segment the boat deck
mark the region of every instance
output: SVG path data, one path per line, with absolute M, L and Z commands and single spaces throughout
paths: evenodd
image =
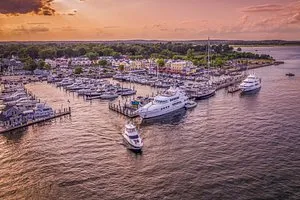
M 0 129 L 0 134 L 8 133 L 16 130 L 19 129 L 26 127 L 43 122 L 56 118 L 58 118 L 66 115 L 70 115 L 71 113 L 71 108 L 69 107 L 70 108 L 66 108 L 62 111 L 60 111 L 54 114 L 54 116 L 49 117 L 36 120 L 32 121 L 33 122 L 28 122 L 28 123 L 17 126 L 12 127 L 5 129 Z

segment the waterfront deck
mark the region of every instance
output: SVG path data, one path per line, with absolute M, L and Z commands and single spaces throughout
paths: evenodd
M 53 119 L 61 117 L 67 115 L 71 115 L 71 108 L 69 107 L 70 108 L 65 108 L 63 111 L 55 112 L 53 116 L 32 121 L 33 122 L 30 122 L 16 126 L 5 129 L 0 129 L 0 134 L 8 133 L 12 131 L 16 131 L 15 130 L 30 126 Z
M 138 111 L 132 108 L 130 108 L 124 104 L 124 105 L 113 103 L 110 102 L 109 105 L 109 109 L 125 116 L 130 118 L 134 118 L 139 116 L 139 114 L 135 111 Z
M 246 76 L 242 76 L 242 77 L 229 81 L 228 81 L 217 86 L 216 85 L 216 90 L 218 90 L 226 88 L 230 86 L 236 85 L 241 82 L 243 81 Z

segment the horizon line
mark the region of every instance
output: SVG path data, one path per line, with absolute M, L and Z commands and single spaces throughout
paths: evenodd
M 169 40 L 165 39 L 117 39 L 113 40 L 13 40 L 1 41 L 0 39 L 0 43 L 18 43 L 43 42 L 48 42 L 52 43 L 59 42 L 128 42 L 132 41 L 132 42 L 136 41 L 155 42 L 192 42 L 203 41 L 207 41 L 207 39 L 173 39 Z M 211 39 L 210 37 L 210 41 L 223 41 L 234 42 L 238 41 L 247 42 L 292 42 L 300 42 L 300 40 L 285 40 L 279 39 L 259 40 L 253 40 L 233 39 Z

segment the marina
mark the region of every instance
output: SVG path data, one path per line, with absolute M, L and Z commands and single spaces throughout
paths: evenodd
M 0 95 L 0 99 L 4 108 L 1 113 L 0 118 L 1 118 L 0 123 L 0 134 L 7 133 L 26 127 L 60 117 L 71 114 L 71 107 L 61 109 L 57 111 L 53 109 L 45 103 L 41 103 L 40 99 L 39 99 L 24 87 L 23 83 L 11 81 L 7 82 L 3 85 L 2 93 Z
M 233 199 L 237 194 L 255 198 L 258 191 L 266 197 L 264 191 L 287 191 L 295 197 L 297 193 L 293 186 L 298 180 L 296 159 L 298 126 L 299 112 L 293 112 L 289 110 L 299 110 L 297 102 L 299 98 L 298 61 L 288 60 L 283 65 L 261 68 L 249 72 L 262 79 L 262 86 L 259 92 L 249 95 L 239 95 L 239 92 L 228 94 L 231 86 L 238 86 L 246 77 L 247 73 L 239 78 L 216 76 L 210 78 L 211 82 L 186 80 L 178 87 L 188 92 L 199 91 L 199 88 L 215 88 L 215 95 L 209 98 L 195 101 L 197 105 L 189 109 L 185 108 L 159 117 L 142 120 L 137 116 L 132 115 L 138 108 L 136 103 L 143 100 L 145 105 L 167 89 L 144 84 L 109 79 L 78 78 L 72 77 L 69 83 L 82 82 L 90 88 L 67 88 L 58 84 L 62 80 L 49 83 L 40 81 L 25 84 L 26 91 L 39 103 L 44 102 L 56 111 L 72 107 L 72 114 L 5 133 L 0 135 L 0 149 L 2 153 L 1 168 L 4 175 L 1 183 L 4 199 L 23 198 L 29 193 L 38 198 L 83 198 L 92 196 L 96 198 L 110 194 L 113 200 L 124 197 L 124 190 L 133 190 L 134 194 L 127 195 L 130 199 L 140 192 L 149 199 L 155 199 L 177 191 L 181 193 L 180 198 L 191 199 L 198 195 L 208 199 L 219 195 Z M 123 138 L 124 128 L 129 119 L 132 122 L 143 141 L 143 153 L 136 153 L 129 149 Z M 119 95 L 114 99 L 87 99 L 95 94 L 111 91 Z M 12 104 L 18 103 L 14 98 L 20 98 L 21 103 L 30 100 L 14 94 L 10 99 Z M 125 88 L 136 91 L 136 94 L 129 96 L 121 96 Z M 280 184 L 274 181 L 274 177 L 285 177 Z M 110 105 L 121 106 L 117 112 L 109 108 Z M 29 188 L 15 183 L 16 179 L 20 184 L 27 180 Z M 291 78 L 284 76 L 289 72 L 295 73 L 295 77 Z M 191 196 L 184 192 L 187 188 L 196 194 Z M 175 192 L 170 198 L 178 199 Z M 110 185 L 116 186 L 113 193 Z M 134 188 L 131 183 L 139 183 Z M 42 186 L 35 185 L 38 181 Z

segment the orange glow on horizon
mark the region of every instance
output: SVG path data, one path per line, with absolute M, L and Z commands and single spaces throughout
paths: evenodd
M 39 0 L 42 4 L 29 4 L 22 9 L 18 9 L 8 4 L 17 0 L 8 0 L 4 2 L 0 2 L 0 41 L 46 41 L 69 40 L 95 40 L 144 39 L 183 40 L 205 39 L 209 36 L 216 39 L 232 39 L 253 40 L 272 39 L 299 40 L 300 30 L 300 0 L 287 0 L 283 3 L 279 0 L 255 0 L 246 2 L 237 0 L 229 0 L 225 2 L 221 2 L 216 0 L 188 0 L 184 1 L 178 0 L 125 0 L 121 1 L 117 0 L 54 0 L 49 4 L 43 3 L 45 0 Z M 37 0 L 28 0 L 28 2 L 33 1 Z

